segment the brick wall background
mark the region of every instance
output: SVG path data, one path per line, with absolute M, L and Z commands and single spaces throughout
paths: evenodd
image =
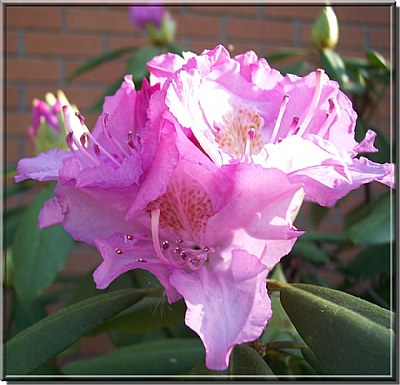
M 87 112 L 88 108 L 101 96 L 107 86 L 125 71 L 125 56 L 67 83 L 67 76 L 85 61 L 109 50 L 131 45 L 145 46 L 147 42 L 146 35 L 128 22 L 128 6 L 23 6 L 7 5 L 4 10 L 5 21 L 6 77 L 5 99 L 6 105 L 5 133 L 6 139 L 6 166 L 13 166 L 20 157 L 32 153 L 25 134 L 30 124 L 32 99 L 44 97 L 45 93 L 63 89 L 71 102 L 75 103 L 86 117 L 89 128 L 95 122 L 95 115 Z M 252 49 L 262 57 L 281 49 L 300 48 L 308 49 L 310 53 L 308 58 L 318 66 L 318 57 L 310 42 L 310 32 L 313 21 L 321 10 L 321 6 L 261 6 L 208 6 L 188 5 L 184 6 L 170 5 L 169 10 L 177 22 L 177 41 L 192 51 L 200 52 L 205 48 L 212 48 L 219 43 L 234 45 L 233 55 Z M 385 5 L 377 6 L 365 5 L 351 6 L 335 5 L 334 9 L 340 23 L 340 38 L 337 50 L 340 54 L 363 57 L 365 49 L 372 48 L 382 53 L 386 59 L 390 60 L 390 21 L 394 6 Z M 378 124 L 388 127 L 389 123 L 389 99 L 382 106 Z M 278 67 L 288 63 L 273 63 Z

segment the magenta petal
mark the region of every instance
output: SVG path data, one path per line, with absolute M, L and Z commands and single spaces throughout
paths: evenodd
M 127 271 L 135 269 L 144 269 L 154 274 L 163 286 L 165 288 L 169 303 L 175 302 L 181 298 L 174 287 L 169 284 L 169 277 L 171 273 L 171 268 L 167 265 L 163 264 L 155 255 L 153 245 L 150 239 L 146 240 L 142 240 L 143 234 L 127 233 L 129 234 L 116 233 L 106 239 L 102 239 L 98 238 L 95 240 L 96 246 L 103 257 L 103 261 L 93 274 L 94 279 L 98 289 L 104 289 L 116 278 Z
M 39 224 L 40 228 L 43 228 L 57 224 L 63 223 L 64 216 L 61 208 L 56 198 L 51 198 L 45 202 L 43 207 L 40 212 L 39 217 Z
M 187 306 L 187 311 L 185 319 L 186 324 L 198 334 L 202 340 L 206 350 L 206 364 L 209 369 L 216 370 L 224 370 L 228 366 L 230 353 L 236 344 L 255 340 L 260 336 L 272 314 L 272 310 L 266 288 L 266 278 L 268 271 L 258 258 L 242 250 L 235 250 L 232 254 L 230 266 L 226 268 L 208 265 L 193 273 L 189 274 L 181 270 L 174 271 L 170 279 L 171 283 L 184 298 Z
M 24 158 L 19 161 L 17 167 L 17 176 L 14 178 L 17 183 L 29 178 L 40 181 L 53 180 L 58 180 L 59 172 L 63 165 L 62 161 L 72 155 L 68 152 L 58 149 L 54 149 L 40 154 L 33 158 Z

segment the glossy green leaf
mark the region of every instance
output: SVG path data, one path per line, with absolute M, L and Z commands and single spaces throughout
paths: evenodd
M 199 339 L 164 339 L 162 340 L 150 341 L 121 348 L 107 354 L 97 357 L 74 362 L 70 363 L 63 367 L 63 372 L 70 375 L 166 375 L 181 374 L 188 371 L 201 357 L 204 353 L 204 349 Z
M 17 298 L 13 299 L 13 317 L 15 321 L 17 330 L 19 332 L 23 330 L 37 322 L 47 316 L 46 310 L 42 301 L 38 299 L 31 301 L 23 301 Z
M 43 229 L 40 229 L 38 225 L 38 216 L 44 202 L 52 196 L 54 188 L 50 187 L 38 195 L 32 202 L 24 213 L 22 217 L 16 233 L 13 248 L 13 261 L 14 263 L 13 276 L 15 288 L 19 296 L 26 300 L 31 300 L 37 297 L 52 283 L 56 276 L 63 266 L 74 245 L 74 241 L 69 234 L 65 232 L 61 225 L 58 225 Z
M 134 52 L 128 60 L 128 72 L 132 74 L 135 84 L 142 81 L 142 79 L 148 76 L 149 72 L 146 66 L 147 62 L 154 58 L 156 56 L 162 53 L 161 47 L 150 46 L 150 47 L 141 48 Z
M 244 345 L 236 345 L 232 351 L 228 368 L 223 371 L 217 371 L 208 369 L 205 365 L 205 359 L 201 360 L 190 372 L 191 375 L 195 375 L 211 377 L 217 377 L 221 379 L 239 379 L 238 375 L 245 375 L 247 378 L 253 375 L 258 376 L 257 379 L 260 380 L 272 379 L 277 378 L 260 355 L 253 349 L 248 346 L 243 344 Z
M 322 375 L 331 374 L 329 370 L 315 355 L 308 347 L 305 347 L 301 349 L 301 351 L 303 355 L 306 360 L 316 372 L 317 373 Z
M 329 255 L 322 249 L 317 246 L 312 242 L 299 239 L 295 244 L 292 250 L 292 255 L 298 256 L 307 261 L 317 264 L 326 264 L 329 260 Z
M 347 375 L 390 375 L 390 370 L 392 363 L 391 351 L 393 339 L 393 332 L 390 328 L 394 320 L 392 312 L 341 291 L 304 284 L 294 284 L 285 286 L 281 290 L 281 302 L 291 320 L 301 336 L 318 359 L 334 374 Z
M 390 71 L 390 68 L 384 57 L 379 53 L 376 51 L 372 50 L 368 50 L 367 52 L 366 50 L 366 56 L 370 63 L 375 67 L 379 69 L 382 69 L 386 71 Z
M 394 224 L 395 217 L 394 210 L 395 210 L 391 192 L 389 191 L 382 195 L 378 200 L 374 201 L 358 210 L 354 212 L 350 216 L 346 218 L 345 225 L 345 231 L 354 244 L 367 244 L 372 245 L 383 244 L 391 242 L 394 240 Z
M 68 76 L 67 81 L 70 81 L 75 78 L 107 62 L 115 59 L 119 57 L 128 52 L 136 50 L 136 47 L 126 47 L 122 48 L 107 52 L 94 58 L 89 60 L 77 69 L 70 75 Z
M 109 330 L 113 329 L 133 333 L 141 333 L 146 332 L 173 324 L 183 319 L 185 314 L 186 308 L 183 301 L 179 301 L 171 305 L 168 304 L 165 299 L 159 298 L 147 298 L 124 312 L 117 317 L 103 325 L 102 330 Z
M 5 374 L 10 375 L 21 375 L 28 374 L 65 349 L 80 338 L 88 333 L 126 308 L 141 300 L 147 294 L 147 290 L 138 290 L 126 289 L 92 298 L 65 308 L 43 319 L 20 333 L 8 341 L 4 348 L 6 360 L 5 365 Z

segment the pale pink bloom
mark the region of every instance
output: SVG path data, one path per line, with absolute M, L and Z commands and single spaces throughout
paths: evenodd
M 292 180 L 303 183 L 307 199 L 330 207 L 339 199 L 362 184 L 377 181 L 393 187 L 394 183 L 394 168 L 392 164 L 378 164 L 363 158 L 356 158 L 359 152 L 377 151 L 372 144 L 376 133 L 368 131 L 366 137 L 360 144 L 354 138 L 356 115 L 348 98 L 340 91 L 337 83 L 328 79 L 323 70 L 318 70 L 304 77 L 289 75 L 284 77 L 270 67 L 264 59 L 260 59 L 252 52 L 230 58 L 228 52 L 221 46 L 217 46 L 213 51 L 205 51 L 200 55 L 186 53 L 183 59 L 168 53 L 157 57 L 148 64 L 153 84 L 159 81 L 166 93 L 166 104 L 169 110 L 187 132 L 189 137 L 193 135 L 201 147 L 218 166 L 235 162 L 253 162 L 264 167 L 277 167 L 289 175 Z

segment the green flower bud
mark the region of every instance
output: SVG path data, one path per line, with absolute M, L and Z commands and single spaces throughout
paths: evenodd
M 316 20 L 313 25 L 312 31 L 311 35 L 313 43 L 318 50 L 326 48 L 334 49 L 338 41 L 339 35 L 339 28 L 337 18 L 333 9 L 329 6 L 325 6 Z
M 176 29 L 176 23 L 168 12 L 165 12 L 159 28 L 152 23 L 146 23 L 146 29 L 151 40 L 153 44 L 161 46 L 166 45 L 173 42 L 175 37 Z

